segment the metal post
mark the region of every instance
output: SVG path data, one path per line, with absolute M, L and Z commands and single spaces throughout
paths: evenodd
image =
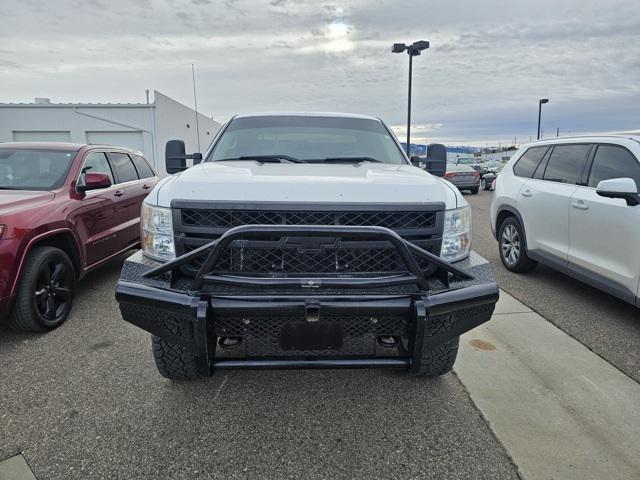
M 192 73 L 193 91 L 194 97 L 195 117 L 195 121 L 197 134 L 197 138 L 198 152 L 201 152 L 200 139 L 199 123 L 198 112 L 196 92 L 195 73 L 194 65 L 192 63 Z
M 541 111 L 542 103 L 543 102 L 539 101 L 538 124 L 537 133 L 537 138 L 539 141 L 540 137 L 541 119 Z
M 413 54 L 412 56 L 411 46 L 407 51 L 409 55 L 409 67 L 408 90 L 408 104 L 407 123 L 406 146 L 406 152 L 408 157 L 411 158 L 410 151 L 410 135 L 411 113 L 412 87 L 412 62 Z

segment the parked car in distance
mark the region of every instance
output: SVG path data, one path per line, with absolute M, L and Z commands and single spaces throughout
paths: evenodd
M 640 136 L 585 136 L 540 141 L 521 147 L 504 168 L 496 180 L 496 188 L 491 207 L 491 222 L 503 264 L 509 270 L 522 273 L 532 270 L 538 262 L 548 265 L 631 303 L 639 306 L 640 260 L 638 249 L 640 242 Z
M 480 179 L 481 173 L 470 166 L 452 164 L 454 165 L 448 165 L 444 177 L 460 190 L 468 190 L 473 194 L 477 194 L 479 190 L 481 181 Z
M 488 162 L 486 166 L 486 172 L 481 175 L 480 188 L 483 190 L 493 190 L 495 187 L 495 181 L 500 171 L 503 169 L 504 165 L 502 162 Z
M 0 317 L 8 316 L 9 327 L 24 331 L 46 331 L 59 326 L 67 319 L 71 308 L 77 281 L 89 271 L 117 255 L 138 245 L 140 237 L 140 212 L 142 201 L 159 179 L 139 152 L 112 146 L 59 143 L 2 143 L 0 147 Z
M 486 172 L 486 163 L 481 158 L 473 157 L 456 157 L 451 163 L 457 165 L 465 165 L 471 167 L 475 170 L 481 173 L 481 175 Z

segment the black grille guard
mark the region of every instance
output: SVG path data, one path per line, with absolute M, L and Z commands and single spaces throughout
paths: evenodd
M 202 290 L 204 283 L 241 287 L 278 288 L 372 288 L 414 284 L 423 292 L 430 291 L 427 278 L 416 261 L 416 257 L 426 260 L 436 268 L 434 276 L 448 288 L 450 278 L 462 280 L 473 280 L 473 276 L 436 255 L 429 252 L 404 239 L 394 231 L 384 227 L 374 226 L 339 226 L 327 225 L 317 226 L 295 225 L 244 225 L 229 229 L 217 239 L 143 274 L 147 278 L 158 277 L 170 272 L 172 285 L 181 274 L 179 268 L 207 252 L 208 254 L 192 281 L 191 290 L 196 292 Z M 389 242 L 395 249 L 405 265 L 407 273 L 403 274 L 372 277 L 328 277 L 324 276 L 304 277 L 286 276 L 277 278 L 266 276 L 241 276 L 220 274 L 215 271 L 215 266 L 222 253 L 233 241 L 241 239 L 248 240 L 267 235 L 276 236 L 356 238 Z

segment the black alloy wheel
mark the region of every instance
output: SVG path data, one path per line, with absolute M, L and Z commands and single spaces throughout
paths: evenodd
M 51 257 L 41 265 L 37 273 L 33 295 L 34 306 L 37 313 L 41 318 L 43 324 L 50 327 L 57 326 L 67 315 L 70 309 L 72 297 L 72 292 L 74 280 L 74 274 L 69 268 L 68 264 L 60 258 Z

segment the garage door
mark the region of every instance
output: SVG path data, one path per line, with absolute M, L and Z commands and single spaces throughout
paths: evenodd
M 13 141 L 30 142 L 70 142 L 70 131 L 13 131 Z
M 143 151 L 143 139 L 142 132 L 128 131 L 86 131 L 87 144 L 100 144 L 113 145 L 131 148 L 136 150 Z

